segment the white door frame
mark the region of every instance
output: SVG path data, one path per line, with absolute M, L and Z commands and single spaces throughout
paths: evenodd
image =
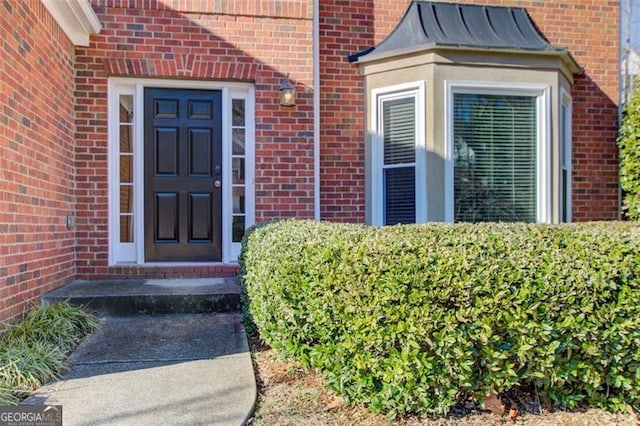
M 245 143 L 245 229 L 255 223 L 255 90 L 253 84 L 249 83 L 185 80 L 112 77 L 108 81 L 108 171 L 109 193 L 109 265 L 134 264 L 146 266 L 144 250 L 144 91 L 145 87 L 176 89 L 222 90 L 222 121 L 223 143 L 222 152 L 223 160 L 222 260 L 224 264 L 235 262 L 240 252 L 240 242 L 232 242 L 232 210 L 233 206 L 232 189 L 232 99 L 245 99 L 246 138 Z M 134 140 L 133 152 L 134 158 L 133 194 L 134 198 L 133 215 L 134 243 L 121 243 L 119 229 L 119 95 L 132 95 L 134 114 L 133 122 Z M 200 262 L 192 262 L 198 265 L 207 264 Z M 163 266 L 172 264 L 163 262 Z M 179 262 L 182 266 L 186 262 Z

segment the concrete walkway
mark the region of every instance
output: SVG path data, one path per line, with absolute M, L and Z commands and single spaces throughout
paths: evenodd
M 82 343 L 69 359 L 70 369 L 60 380 L 44 387 L 24 403 L 63 405 L 63 425 L 243 425 L 251 414 L 256 397 L 256 385 L 247 341 L 240 313 L 208 313 L 204 314 L 184 314 L 150 315 L 103 318 L 97 332 Z

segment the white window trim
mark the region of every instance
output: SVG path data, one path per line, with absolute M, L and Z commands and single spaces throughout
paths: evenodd
M 566 89 L 561 88 L 560 93 L 560 99 L 561 99 L 559 112 L 561 121 L 559 131 L 563 133 L 560 137 L 560 141 L 564 141 L 564 147 L 561 143 L 560 149 L 564 151 L 564 158 L 568 160 L 566 180 L 568 179 L 565 198 L 561 200 L 564 205 L 560 206 L 560 219 L 561 223 L 564 219 L 562 216 L 563 207 L 567 210 L 567 222 L 572 222 L 572 158 L 573 160 L 572 151 L 572 97 Z M 564 121 L 561 112 L 563 106 L 567 108 L 567 114 L 568 120 Z M 560 163 L 560 179 L 563 179 L 562 170 L 565 166 Z M 560 182 L 561 189 L 565 182 Z
M 241 242 L 232 242 L 233 216 L 233 207 L 232 142 L 232 99 L 245 99 L 245 230 L 255 223 L 255 119 L 255 90 L 253 85 L 248 85 L 243 90 L 231 89 L 227 100 L 223 99 L 228 108 L 222 110 L 227 112 L 227 117 L 223 119 L 226 124 L 223 131 L 225 133 L 223 139 L 230 142 L 223 145 L 223 151 L 224 165 L 223 170 L 224 180 L 227 184 L 223 186 L 223 207 L 222 222 L 228 226 L 223 226 L 223 248 L 223 261 L 227 263 L 231 261 L 237 261 L 241 250 Z
M 550 122 L 551 112 L 551 89 L 549 85 L 539 84 L 528 84 L 493 82 L 461 81 L 445 81 L 445 115 L 446 119 L 445 138 L 445 221 L 454 222 L 454 197 L 453 128 L 454 124 L 453 103 L 454 94 L 458 93 L 479 94 L 494 94 L 518 96 L 536 96 L 537 130 L 537 168 L 536 172 L 537 182 L 536 218 L 538 223 L 552 223 L 552 214 L 551 159 L 551 143 L 552 139 Z
M 384 138 L 380 116 L 382 112 L 382 102 L 387 100 L 411 97 L 415 99 L 416 109 L 415 113 L 416 119 L 415 128 L 416 154 L 415 159 L 416 223 L 425 223 L 427 219 L 427 199 L 426 166 L 427 162 L 426 149 L 425 81 L 418 81 L 402 84 L 389 86 L 372 90 L 371 109 L 372 113 L 371 120 L 372 135 L 371 156 L 371 204 L 372 208 L 371 221 L 374 226 L 384 226 L 384 198 L 383 167 L 384 157 L 383 152 Z
M 108 262 L 110 266 L 126 264 L 149 265 L 160 265 L 191 264 L 188 262 L 146 263 L 144 255 L 144 198 L 139 195 L 144 193 L 144 88 L 149 87 L 177 89 L 222 90 L 223 111 L 223 145 L 222 149 L 223 161 L 222 264 L 235 263 L 240 252 L 241 244 L 232 242 L 232 148 L 232 126 L 231 105 L 232 99 L 244 99 L 246 127 L 245 142 L 245 168 L 246 178 L 245 201 L 245 229 L 255 224 L 255 90 L 252 84 L 246 83 L 185 80 L 149 79 L 115 77 L 108 80 L 108 139 L 109 239 Z M 134 145 L 133 149 L 134 161 L 134 243 L 119 243 L 119 175 L 118 166 L 119 144 L 119 116 L 118 112 L 119 98 L 121 94 L 134 94 Z M 197 265 L 204 265 L 209 263 L 193 262 Z M 208 262 L 213 265 L 220 262 Z

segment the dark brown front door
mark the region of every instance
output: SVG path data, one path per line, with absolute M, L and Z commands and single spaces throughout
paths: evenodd
M 222 191 L 220 183 L 222 178 L 222 132 L 221 91 L 176 90 L 147 88 L 144 95 L 145 109 L 145 172 L 145 261 L 221 261 L 221 212 Z

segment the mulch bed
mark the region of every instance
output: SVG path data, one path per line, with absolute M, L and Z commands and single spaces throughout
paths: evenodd
M 411 418 L 398 421 L 390 421 L 383 416 L 372 414 L 361 407 L 346 406 L 340 397 L 327 390 L 322 376 L 295 363 L 282 361 L 275 351 L 263 345 L 256 336 L 250 336 L 250 343 L 258 387 L 258 403 L 253 417 L 248 424 L 256 426 L 315 425 L 428 426 L 487 426 L 515 424 L 529 426 L 601 426 L 606 425 L 635 426 L 640 425 L 640 416 L 629 408 L 628 413 L 614 414 L 602 410 L 588 409 L 569 412 L 554 412 L 545 407 L 545 403 L 539 399 L 533 389 L 517 389 L 507 393 L 492 402 L 497 407 L 488 407 L 498 414 L 503 408 L 504 414 L 500 415 L 484 409 L 469 401 L 462 401 L 453 409 L 448 417 L 436 420 Z

